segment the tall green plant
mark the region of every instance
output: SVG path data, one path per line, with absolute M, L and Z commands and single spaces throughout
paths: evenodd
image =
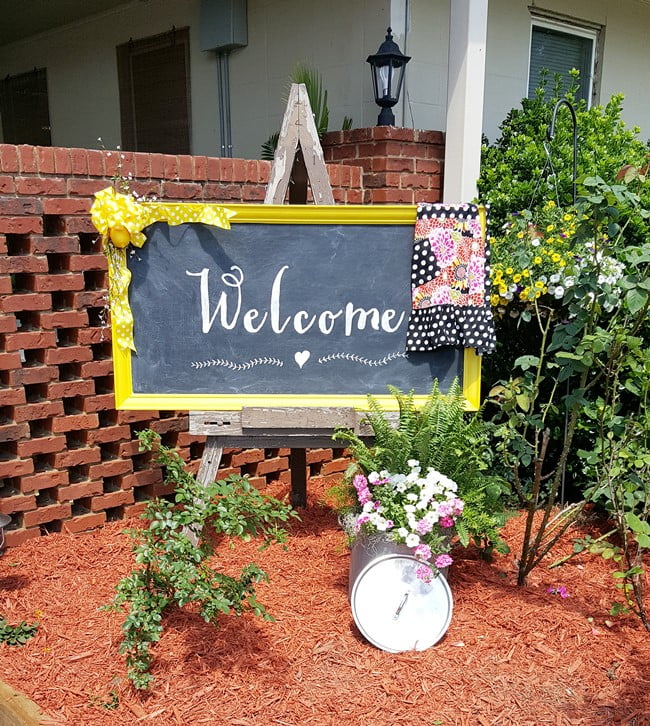
M 630 370 L 639 365 L 638 350 L 649 350 L 648 314 L 650 282 L 650 244 L 645 241 L 637 245 L 630 231 L 634 218 L 646 221 L 649 215 L 641 200 L 645 174 L 623 172 L 616 183 L 608 184 L 600 176 L 582 179 L 583 192 L 578 202 L 577 215 L 568 215 L 576 222 L 570 266 L 563 274 L 572 282 L 563 291 L 562 299 L 550 305 L 544 294 L 525 299 L 521 320 L 537 327 L 539 348 L 516 359 L 514 373 L 493 390 L 493 398 L 500 405 L 501 420 L 496 430 L 499 451 L 512 476 L 512 483 L 526 508 L 526 529 L 519 562 L 518 582 L 523 585 L 532 569 L 537 566 L 572 520 L 568 516 L 553 520 L 552 513 L 569 456 L 575 452 L 575 437 L 588 420 L 600 421 L 595 429 L 597 448 L 591 452 L 591 461 L 608 483 L 602 491 L 612 491 L 614 455 L 628 435 L 619 418 L 638 407 L 638 383 L 628 386 L 624 396 L 619 397 L 621 365 Z M 628 538 L 633 519 L 624 512 L 618 517 Z M 643 423 L 636 433 L 647 442 L 647 427 Z M 563 428 L 552 424 L 559 414 L 566 419 Z M 530 244 L 530 239 L 522 238 L 522 245 Z
M 495 548 L 500 551 L 508 551 L 498 532 L 504 521 L 501 499 L 502 481 L 489 473 L 492 458 L 487 430 L 480 413 L 470 414 L 465 413 L 464 397 L 457 379 L 446 394 L 441 393 L 436 379 L 423 406 L 419 408 L 415 403 L 413 391 L 405 393 L 392 386 L 387 389 L 396 399 L 399 411 L 397 420 L 385 410 L 377 399 L 369 394 L 367 419 L 374 436 L 373 442 L 367 442 L 347 428 L 334 433 L 334 440 L 346 441 L 354 462 L 346 475 L 349 482 L 359 469 L 365 474 L 384 471 L 396 474 L 409 474 L 409 460 L 418 460 L 423 471 L 431 467 L 456 482 L 459 495 L 465 503 L 462 519 L 455 524 L 462 544 L 467 545 L 472 538 L 489 552 Z
M 291 84 L 305 84 L 319 139 L 328 131 L 329 121 L 328 92 L 324 87 L 320 73 L 315 69 L 304 63 L 298 63 L 289 79 Z M 261 146 L 261 160 L 273 160 L 279 137 L 279 132 L 273 132 Z M 342 129 L 349 129 L 352 125 L 352 119 L 346 116 L 343 121 Z
M 175 502 L 157 499 L 149 503 L 143 516 L 148 522 L 147 528 L 130 530 L 129 534 L 133 539 L 136 568 L 117 585 L 117 593 L 110 608 L 120 610 L 126 605 L 127 609 L 120 652 L 126 655 L 128 677 L 137 689 L 147 689 L 153 680 L 150 671 L 153 658 L 149 647 L 159 640 L 163 631 L 163 616 L 169 608 L 194 603 L 205 621 L 215 623 L 220 614 L 251 612 L 268 620 L 273 619 L 256 597 L 255 585 L 267 579 L 266 573 L 254 563 L 245 566 L 237 578 L 217 571 L 207 562 L 215 553 L 214 536 L 203 536 L 209 527 L 210 533 L 247 540 L 259 535 L 263 548 L 275 542 L 284 543 L 287 535 L 282 525 L 296 515 L 287 504 L 262 494 L 244 478 L 235 476 L 204 486 L 198 484 L 192 475 L 185 470 L 184 462 L 176 452 L 159 444 L 159 437 L 151 430 L 139 432 L 140 451 L 156 450 L 155 463 L 165 468 L 165 482 L 175 484 Z

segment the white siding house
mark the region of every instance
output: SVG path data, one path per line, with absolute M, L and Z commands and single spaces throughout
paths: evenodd
M 280 125 L 290 75 L 298 62 L 304 61 L 318 70 L 328 91 L 331 131 L 341 127 L 344 116 L 352 117 L 354 127 L 374 126 L 379 111 L 373 100 L 367 55 L 375 53 L 389 25 L 402 52 L 411 56 L 401 101 L 395 110 L 397 126 L 446 131 L 448 100 L 451 4 L 469 0 L 151 0 L 58 0 L 54 2 L 2 0 L 0 35 L 0 142 L 43 143 L 42 131 L 52 145 L 98 148 L 100 136 L 105 146 L 165 151 L 146 146 L 167 143 L 163 128 L 179 139 L 185 133 L 189 153 L 258 158 L 261 144 Z M 650 95 L 647 91 L 647 58 L 650 45 L 650 3 L 646 0 L 477 0 L 477 5 L 487 6 L 487 34 L 485 46 L 485 95 L 465 113 L 480 114 L 483 132 L 493 140 L 503 117 L 529 90 L 529 73 L 546 64 L 556 69 L 582 62 L 586 96 L 591 103 L 605 102 L 613 93 L 625 93 L 624 116 L 628 124 L 641 126 L 642 135 L 650 136 Z M 205 48 L 205 37 L 227 38 L 230 31 L 235 47 L 225 57 Z M 131 57 L 135 70 L 130 83 L 120 82 L 120 57 L 123 76 Z M 227 124 L 233 148 L 225 150 L 221 124 Z M 28 92 L 40 103 L 24 102 Z

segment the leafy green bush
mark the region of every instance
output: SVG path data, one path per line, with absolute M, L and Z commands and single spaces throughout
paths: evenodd
M 650 216 L 639 194 L 646 182 L 646 170 L 626 167 L 612 185 L 597 176 L 583 179 L 584 193 L 569 216 L 574 227 L 573 248 L 565 273 L 573 282 L 566 285 L 561 299 L 545 294 L 518 301 L 526 306 L 520 317 L 524 325 L 528 319 L 538 331 L 538 346 L 516 360 L 514 370 L 492 393 L 501 410 L 497 431 L 497 449 L 511 470 L 513 484 L 526 508 L 527 524 L 519 565 L 519 583 L 523 585 L 529 572 L 539 563 L 571 520 L 565 519 L 550 537 L 547 530 L 568 457 L 579 449 L 585 493 L 593 500 L 606 500 L 624 548 L 628 568 L 620 573 L 627 599 L 648 629 L 642 594 L 642 550 L 650 543 L 648 478 L 650 421 L 646 415 L 650 361 L 650 242 L 635 243 L 629 232 L 634 218 L 645 220 Z M 566 417 L 563 429 L 552 425 L 553 418 Z M 534 518 L 540 505 L 545 510 L 540 522 Z
M 544 96 L 548 81 L 545 75 L 534 97 L 522 99 L 520 107 L 512 109 L 501 124 L 499 138 L 491 144 L 484 140 L 478 189 L 481 202 L 490 205 L 492 303 L 496 316 L 497 350 L 483 361 L 483 396 L 487 395 L 491 385 L 511 371 L 515 360 L 539 347 L 540 331 L 537 325 L 526 325 L 518 315 L 529 306 L 531 296 L 541 295 L 543 304 L 553 306 L 554 294 L 561 298 L 564 285 L 552 276 L 563 277 L 573 241 L 576 220 L 562 221 L 562 215 L 571 214 L 573 163 L 573 127 L 568 110 L 563 105 L 558 108 L 553 141 L 548 141 L 547 135 L 555 104 L 562 97 L 573 103 L 576 112 L 578 149 L 577 164 L 578 187 L 585 177 L 599 177 L 611 184 L 623 166 L 641 167 L 646 160 L 650 147 L 638 138 L 638 128 L 628 128 L 621 118 L 623 95 L 614 95 L 605 106 L 594 106 L 588 109 L 583 101 L 574 103 L 575 86 L 561 96 L 561 81 L 556 76 L 551 101 L 545 103 Z M 618 203 L 619 222 L 626 224 L 626 238 L 632 243 L 640 242 L 650 236 L 650 226 L 636 206 Z M 541 240 L 544 247 L 549 239 L 555 244 L 550 253 L 561 256 L 554 262 L 534 248 L 535 239 Z M 650 188 L 645 184 L 640 190 L 640 208 L 650 208 Z M 576 472 L 578 467 L 572 455 L 567 463 L 567 472 Z M 556 223 L 556 232 L 550 235 L 545 229 L 549 223 Z M 530 286 L 522 279 L 526 270 L 530 273 Z M 530 310 L 523 316 L 530 320 Z M 532 262 L 538 256 L 542 262 Z
M 163 630 L 163 615 L 169 607 L 196 603 L 205 622 L 214 622 L 220 614 L 251 612 L 268 620 L 273 619 L 256 599 L 255 584 L 267 579 L 266 573 L 254 563 L 244 567 L 237 578 L 214 570 L 207 561 L 215 554 L 214 537 L 202 536 L 208 526 L 211 533 L 248 540 L 256 536 L 262 537 L 262 547 L 286 541 L 287 534 L 281 525 L 297 515 L 287 504 L 262 494 L 243 477 L 235 476 L 202 487 L 186 469 L 178 453 L 159 444 L 158 435 L 147 429 L 139 433 L 141 451 L 156 449 L 155 462 L 165 468 L 165 483 L 175 483 L 175 503 L 160 498 L 150 502 L 143 517 L 149 522 L 148 528 L 130 530 L 133 539 L 136 568 L 117 585 L 117 594 L 109 608 L 119 610 L 126 604 L 129 608 L 122 627 L 124 638 L 119 649 L 126 657 L 129 678 L 137 689 L 147 689 L 153 680 L 149 671 L 152 663 L 151 644 L 159 640 Z
M 557 113 L 554 140 L 547 142 L 547 133 L 555 103 L 560 98 L 558 84 L 551 102 L 544 102 L 545 79 L 533 97 L 521 99 L 521 108 L 512 109 L 500 126 L 500 137 L 492 145 L 485 139 L 482 149 L 481 173 L 478 181 L 479 197 L 482 203 L 490 204 L 490 217 L 493 234 L 498 236 L 502 225 L 506 223 L 512 213 L 543 205 L 549 198 L 564 207 L 572 201 L 573 151 L 573 128 L 568 111 L 561 107 Z M 608 103 L 587 109 L 584 101 L 573 103 L 576 112 L 578 145 L 577 174 L 579 179 L 586 176 L 599 176 L 612 183 L 619 170 L 626 164 L 641 166 L 649 150 L 648 144 L 639 140 L 637 128 L 628 128 L 621 117 L 624 96 L 613 95 Z M 635 221 L 639 226 L 637 237 L 647 230 L 647 224 L 639 218 Z M 574 102 L 573 89 L 564 97 Z M 643 191 L 644 199 L 650 199 L 650 192 Z M 550 163 L 544 146 L 545 142 L 550 153 Z
M 648 148 L 621 120 L 622 96 L 616 95 L 605 105 L 587 109 L 583 102 L 575 104 L 578 144 L 577 207 L 566 206 L 572 199 L 573 165 L 573 125 L 563 104 L 557 106 L 554 140 L 547 141 L 547 131 L 560 93 L 556 84 L 554 100 L 545 104 L 543 88 L 507 115 L 496 143 L 483 145 L 483 164 L 479 184 L 481 200 L 491 205 L 492 237 L 491 303 L 496 314 L 497 350 L 483 365 L 485 385 L 501 378 L 490 394 L 499 411 L 493 416 L 495 445 L 526 514 L 526 530 L 519 560 L 518 583 L 523 584 L 580 510 L 582 501 L 554 518 L 552 512 L 560 487 L 573 486 L 572 496 L 585 497 L 605 507 L 612 517 L 618 541 L 611 544 L 605 536 L 585 547 L 622 562 L 625 568 L 615 574 L 627 606 L 650 628 L 643 598 L 643 555 L 650 542 L 650 495 L 648 481 L 650 422 L 647 413 L 650 363 L 650 278 Z M 565 97 L 573 103 L 572 90 Z

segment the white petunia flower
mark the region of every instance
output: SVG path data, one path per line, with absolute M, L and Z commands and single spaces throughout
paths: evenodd
M 417 534 L 413 533 L 409 533 L 406 537 L 405 542 L 408 547 L 413 548 L 418 546 L 420 542 L 420 538 Z

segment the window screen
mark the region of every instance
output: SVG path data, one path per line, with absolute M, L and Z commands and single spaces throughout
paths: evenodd
M 543 26 L 533 25 L 532 31 L 528 97 L 532 99 L 540 81 L 540 73 L 543 68 L 548 70 L 546 90 L 546 101 L 552 97 L 555 75 L 559 74 L 562 78 L 562 92 L 567 91 L 571 83 L 570 70 L 576 68 L 580 71 L 577 99 L 583 99 L 590 103 L 590 87 L 592 74 L 594 42 L 593 38 L 562 31 Z
M 176 154 L 190 154 L 189 37 L 189 30 L 185 28 L 160 35 L 124 44 L 117 48 L 121 122 L 122 148 L 126 150 Z
M 0 119 L 2 126 L 2 139 L 4 143 L 50 146 L 51 140 L 46 69 L 43 68 L 8 77 L 0 81 Z

